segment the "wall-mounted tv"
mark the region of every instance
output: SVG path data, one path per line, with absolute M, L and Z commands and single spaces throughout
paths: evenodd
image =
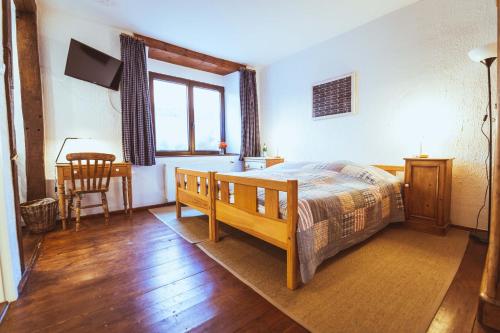
M 69 76 L 115 90 L 119 89 L 123 65 L 122 61 L 121 61 L 91 47 L 71 38 L 65 70 L 65 75 Z

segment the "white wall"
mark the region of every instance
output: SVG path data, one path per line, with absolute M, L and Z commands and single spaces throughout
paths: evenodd
M 11 302 L 17 299 L 17 287 L 21 278 L 19 250 L 17 240 L 16 222 L 15 215 L 14 197 L 10 159 L 9 137 L 8 132 L 6 101 L 4 80 L 0 80 L 0 302 L 7 301 Z M 5 70 L 4 60 L 1 61 L 0 76 L 3 77 Z M 3 33 L 0 37 L 0 44 L 2 44 Z M 12 17 L 15 17 L 13 4 L 12 3 L 13 10 Z M 16 44 L 13 39 L 13 48 L 16 48 Z M 13 53 L 17 53 L 17 49 Z
M 122 159 L 121 138 L 121 113 L 112 107 L 120 107 L 119 93 L 96 85 L 72 78 L 64 75 L 67 54 L 71 37 L 76 39 L 115 57 L 120 59 L 120 45 L 119 38 L 120 30 L 81 20 L 54 10 L 46 10 L 43 5 L 39 7 L 38 21 L 40 62 L 41 70 L 45 121 L 46 163 L 46 174 L 49 179 L 54 173 L 54 162 L 59 148 L 65 137 L 75 137 L 90 138 L 98 140 L 120 159 Z
M 39 38 L 45 120 L 46 146 L 46 174 L 49 179 L 48 195 L 55 196 L 54 187 L 54 162 L 59 148 L 65 137 L 81 137 L 96 140 L 101 148 L 116 155 L 118 160 L 122 160 L 121 118 L 119 93 L 63 75 L 69 44 L 71 37 L 120 59 L 119 33 L 125 32 L 120 29 L 95 23 L 58 11 L 44 8 L 42 3 L 39 15 Z M 241 165 L 234 156 L 203 158 L 197 157 L 175 158 L 157 158 L 157 165 L 150 167 L 133 167 L 133 194 L 135 207 L 159 204 L 175 200 L 175 194 L 171 176 L 175 166 L 194 167 L 217 170 L 239 170 Z M 153 60 L 148 60 L 148 70 L 224 86 L 226 93 L 226 128 L 230 135 L 228 136 L 229 152 L 239 152 L 240 137 L 233 134 L 240 124 L 239 98 L 235 98 L 234 93 L 239 94 L 238 81 L 231 76 L 225 77 Z M 122 209 L 121 180 L 113 178 L 108 196 L 111 210 Z M 85 213 L 100 212 L 99 208 L 93 210 L 86 210 Z
M 14 93 L 14 122 L 16 137 L 16 146 L 18 158 L 17 161 L 18 175 L 19 195 L 21 203 L 25 202 L 27 198 L 26 157 L 24 121 L 22 112 L 21 89 L 18 58 L 16 20 L 12 19 L 12 30 L 13 34 L 12 38 L 13 48 L 13 71 Z M 15 7 L 13 3 L 13 10 L 12 17 L 15 18 Z
M 475 226 L 476 214 L 481 205 L 486 183 L 484 168 L 486 143 L 480 131 L 481 122 L 487 103 L 485 66 L 469 61 L 467 54 L 470 49 L 496 40 L 496 13 L 495 2 L 490 0 L 423 0 L 415 4 L 397 11 L 347 33 L 284 59 L 263 69 L 261 81 L 263 141 L 267 143 L 272 154 L 277 150 L 288 160 L 332 160 L 347 159 L 359 162 L 403 165 L 402 158 L 417 155 L 421 141 L 424 151 L 432 156 L 454 157 L 451 223 L 471 227 Z M 311 120 L 311 84 L 354 71 L 359 75 L 359 114 L 318 121 Z M 480 226 L 485 227 L 485 215 Z

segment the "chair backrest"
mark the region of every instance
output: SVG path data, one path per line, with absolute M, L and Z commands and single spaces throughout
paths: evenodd
M 108 190 L 113 162 L 115 161 L 115 156 L 111 154 L 85 152 L 83 153 L 73 153 L 67 154 L 66 159 L 70 162 L 71 172 L 71 177 L 72 189 L 76 191 L 83 191 Z M 80 186 L 78 188 L 76 179 L 79 179 Z

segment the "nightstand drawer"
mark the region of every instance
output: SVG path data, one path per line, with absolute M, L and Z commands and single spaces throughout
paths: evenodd
M 244 163 L 245 170 L 254 170 L 263 169 L 266 167 L 265 162 L 266 161 L 245 160 L 245 165 Z
M 267 168 L 276 164 L 283 163 L 284 159 L 280 157 L 245 157 L 244 160 L 244 169 L 245 171 L 252 170 L 262 170 Z
M 114 165 L 112 166 L 111 177 L 117 177 L 121 176 L 124 177 L 128 176 L 128 174 L 130 167 L 122 164 Z M 63 173 L 65 179 L 71 179 L 71 169 L 68 164 L 68 167 L 64 168 Z M 80 179 L 80 171 L 78 166 L 73 167 L 73 172 L 75 179 Z M 83 175 L 87 176 L 87 166 L 82 164 L 82 171 Z M 94 171 L 92 164 L 89 171 L 89 175 L 93 176 Z M 103 175 L 107 175 L 109 171 L 109 167 L 105 167 Z M 97 170 L 99 175 L 103 171 L 100 165 Z

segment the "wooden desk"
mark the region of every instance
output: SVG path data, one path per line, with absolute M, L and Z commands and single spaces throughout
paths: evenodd
M 111 173 L 111 177 L 122 177 L 122 187 L 124 207 L 125 214 L 126 213 L 132 214 L 132 167 L 131 163 L 113 163 Z M 71 181 L 71 171 L 70 164 L 56 164 L 57 172 L 57 183 L 59 203 L 59 211 L 63 229 L 64 230 L 66 229 L 67 217 L 66 203 L 68 196 L 66 193 L 65 181 Z M 75 175 L 75 179 L 79 179 L 78 170 L 74 170 Z M 86 165 L 82 165 L 82 172 L 86 174 Z M 105 173 L 109 170 L 109 168 L 106 168 Z

